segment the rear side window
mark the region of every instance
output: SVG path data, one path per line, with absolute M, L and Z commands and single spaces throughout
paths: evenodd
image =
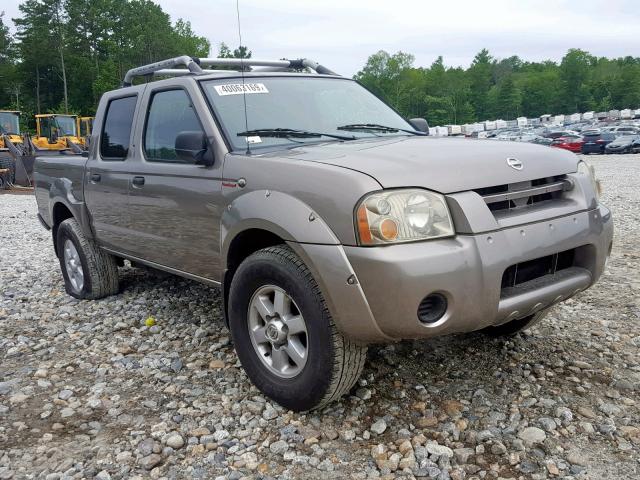
M 161 91 L 154 94 L 149 107 L 144 136 L 144 149 L 148 161 L 156 162 L 183 163 L 183 161 L 177 158 L 175 147 L 175 141 L 180 132 L 194 132 L 203 130 L 189 98 L 184 90 L 177 90 Z
M 137 96 L 132 96 L 111 100 L 108 105 L 101 136 L 100 153 L 104 160 L 124 160 L 127 156 L 129 148 L 133 117 L 137 100 Z

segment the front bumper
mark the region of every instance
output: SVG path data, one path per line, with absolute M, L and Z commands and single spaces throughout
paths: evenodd
M 384 342 L 403 339 L 423 338 L 452 333 L 472 331 L 524 317 L 570 297 L 595 283 L 603 271 L 612 244 L 613 222 L 609 210 L 602 205 L 594 209 L 535 223 L 474 235 L 459 235 L 451 239 L 378 247 L 355 247 L 298 245 L 296 250 L 304 250 L 305 260 L 313 263 L 316 276 L 338 326 L 348 336 L 363 343 Z M 572 249 L 580 249 L 572 267 L 524 284 L 522 288 L 501 290 L 502 276 L 507 268 L 516 264 Z M 418 305 L 430 293 L 440 293 L 446 297 L 448 304 L 447 312 L 435 323 L 427 324 L 420 322 L 417 315 Z

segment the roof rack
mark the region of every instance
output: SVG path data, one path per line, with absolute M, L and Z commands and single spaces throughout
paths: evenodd
M 198 58 L 185 55 L 130 69 L 126 74 L 122 83 L 122 87 L 132 86 L 133 78 L 143 76 L 178 76 L 230 72 L 227 70 L 204 69 L 201 67 L 235 67 L 240 71 L 248 67 L 260 67 L 251 69 L 253 71 L 283 71 L 300 70 L 306 68 L 314 71 L 318 74 L 337 75 L 336 73 L 314 61 L 309 59 L 302 59 L 290 60 L 286 59 L 278 60 L 270 60 L 227 58 Z

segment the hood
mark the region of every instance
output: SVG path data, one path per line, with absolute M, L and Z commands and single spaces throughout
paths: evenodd
M 340 143 L 336 142 L 298 147 L 284 152 L 278 152 L 277 157 L 289 157 L 343 167 L 364 173 L 376 179 L 384 188 L 405 187 L 421 187 L 444 193 L 448 193 L 560 175 L 576 171 L 578 159 L 573 153 L 545 146 L 525 143 L 488 140 L 424 137 L 394 137 L 396 138 L 375 139 Z M 523 164 L 522 170 L 517 170 L 508 165 L 507 158 L 515 158 Z

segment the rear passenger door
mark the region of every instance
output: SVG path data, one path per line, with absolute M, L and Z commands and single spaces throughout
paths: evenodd
M 138 122 L 136 158 L 131 165 L 129 181 L 129 204 L 128 209 L 130 217 L 129 249 L 134 256 L 157 264 L 208 279 L 219 280 L 220 270 L 220 223 L 223 199 L 221 193 L 223 156 L 213 152 L 218 134 L 210 112 L 202 101 L 201 94 L 194 82 L 184 82 L 173 88 L 148 86 L 144 98 L 145 117 Z M 204 132 L 209 142 L 208 148 L 215 157 L 214 165 L 209 167 L 180 160 L 176 155 L 175 142 L 179 132 Z
M 131 144 L 132 134 L 140 88 L 132 94 L 130 89 L 125 96 L 112 96 L 101 108 L 97 115 L 98 121 L 97 125 L 101 125 L 100 131 L 95 133 L 85 171 L 84 188 L 85 199 L 94 232 L 99 243 L 108 248 L 119 251 L 121 250 L 129 228 L 129 219 L 127 213 L 129 176 L 127 164 L 132 153 Z

